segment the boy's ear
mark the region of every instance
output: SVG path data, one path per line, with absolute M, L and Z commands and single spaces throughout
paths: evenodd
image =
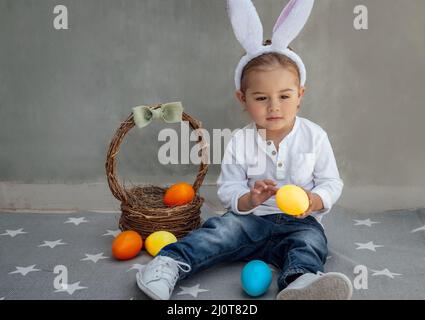
M 304 96 L 306 88 L 305 86 L 301 86 L 299 90 L 299 98 L 302 98 Z
M 235 96 L 237 99 L 241 104 L 245 104 L 246 100 L 244 93 L 240 90 L 238 90 L 235 92 Z
M 299 97 L 301 103 L 301 100 L 304 96 L 306 87 L 305 86 L 301 86 L 299 90 Z M 297 107 L 298 112 L 299 111 L 301 106 L 301 105 L 300 103 Z

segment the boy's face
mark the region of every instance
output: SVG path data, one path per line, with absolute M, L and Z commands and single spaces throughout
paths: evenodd
M 253 70 L 247 74 L 247 88 L 244 96 L 241 90 L 236 91 L 236 97 L 241 103 L 243 108 L 246 109 L 250 116 L 260 129 L 264 129 L 272 131 L 285 130 L 291 127 L 299 109 L 300 104 L 306 87 L 300 87 L 297 76 L 290 70 L 281 66 L 264 70 Z

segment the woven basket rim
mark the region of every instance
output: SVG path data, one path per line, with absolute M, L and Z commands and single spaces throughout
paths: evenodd
M 133 113 L 131 113 L 126 120 L 122 122 L 116 131 L 110 143 L 106 158 L 105 167 L 107 178 L 109 188 L 116 199 L 122 202 L 122 204 L 129 205 L 129 203 L 126 189 L 118 180 L 116 166 L 117 168 L 117 159 L 116 159 L 123 141 L 128 132 L 135 127 Z M 201 160 L 196 178 L 192 186 L 195 191 L 195 195 L 199 197 L 199 189 L 202 184 L 208 169 L 209 164 L 204 161 L 207 157 L 207 148 L 208 144 L 206 143 L 202 128 L 202 122 L 186 113 L 187 112 L 183 112 L 182 117 L 182 121 L 188 121 L 192 130 L 196 130 L 198 136 L 198 140 L 197 144 L 200 144 Z M 151 108 L 155 109 L 160 108 L 162 104 L 155 104 L 150 106 Z

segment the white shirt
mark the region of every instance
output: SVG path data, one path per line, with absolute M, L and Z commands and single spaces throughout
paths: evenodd
M 225 208 L 237 214 L 248 214 L 252 213 L 259 216 L 278 213 L 282 211 L 277 207 L 274 195 L 262 204 L 249 211 L 238 211 L 238 201 L 240 197 L 250 192 L 257 180 L 270 179 L 276 182 L 278 188 L 288 184 L 298 185 L 320 196 L 324 205 L 324 210 L 312 212 L 312 215 L 320 222 L 323 215 L 329 212 L 341 195 L 343 187 L 343 182 L 340 177 L 332 148 L 326 132 L 318 125 L 307 119 L 297 116 L 292 130 L 280 143 L 277 151 L 272 140 L 265 141 L 259 132 L 254 122 L 235 132 L 227 145 L 221 166 L 221 172 L 217 181 L 219 199 Z

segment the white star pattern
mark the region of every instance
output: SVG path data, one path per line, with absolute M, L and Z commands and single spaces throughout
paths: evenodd
M 37 265 L 30 265 L 32 266 L 24 267 L 19 267 L 17 266 L 15 271 L 8 273 L 11 274 L 15 274 L 19 273 L 24 276 L 31 272 L 41 271 L 42 270 L 38 269 L 33 268 Z
M 113 236 L 114 238 L 119 234 L 121 233 L 121 230 L 117 229 L 118 230 L 107 230 L 107 233 L 106 233 L 101 236 Z
M 357 250 L 366 249 L 373 251 L 376 251 L 376 248 L 381 247 L 385 247 L 382 245 L 376 245 L 371 241 L 367 243 L 355 243 L 358 247 L 356 248 Z
M 421 231 L 425 231 L 425 225 L 423 226 L 418 228 L 411 231 L 411 233 L 415 233 Z
M 87 276 L 87 272 L 102 272 L 98 267 L 102 269 L 117 266 L 110 250 L 111 241 L 122 232 L 114 221 L 105 219 L 103 225 L 86 212 L 77 211 L 73 214 L 59 215 L 48 221 L 56 222 L 49 225 L 45 219 L 41 223 L 28 220 L 25 224 L 20 220 L 11 225 L 0 220 L 0 225 L 3 225 L 0 236 L 0 244 L 7 254 L 6 264 L 0 283 L 4 280 L 11 282 L 14 289 L 21 292 L 20 296 L 0 295 L 0 300 L 40 297 L 50 299 L 55 297 L 73 299 L 81 297 L 90 299 L 93 293 L 89 289 L 94 289 L 91 282 L 95 283 L 95 279 L 85 279 L 82 275 Z M 338 269 L 341 258 L 345 259 L 344 253 L 348 254 L 362 250 L 369 250 L 375 253 L 359 252 L 359 258 L 369 258 L 367 265 L 383 269 L 366 268 L 375 284 L 385 288 L 385 293 L 391 298 L 396 296 L 398 285 L 402 280 L 403 286 L 421 297 L 424 293 L 420 283 L 415 276 L 420 276 L 420 266 L 425 265 L 425 257 L 422 246 L 414 246 L 414 243 L 404 243 L 400 237 L 401 245 L 413 255 L 405 260 L 406 269 L 402 264 L 397 265 L 397 254 L 393 252 L 395 239 L 378 238 L 386 223 L 390 225 L 395 222 L 379 215 L 361 215 L 353 216 L 347 215 L 344 232 L 351 236 L 361 229 L 363 234 L 343 244 L 341 251 L 326 257 L 327 263 L 331 269 Z M 119 287 L 123 279 L 129 279 L 135 286 L 134 275 L 140 276 L 142 270 L 152 257 L 146 253 L 138 260 L 127 263 L 121 263 L 121 267 L 115 270 L 115 277 L 110 277 L 107 286 L 115 289 Z M 180 286 L 175 295 L 186 299 L 202 299 L 209 296 L 211 279 L 201 277 L 197 282 L 188 283 L 193 286 Z M 425 225 L 421 226 L 423 213 L 421 208 L 419 223 L 416 215 L 409 221 L 402 220 L 400 234 L 405 238 L 425 235 Z M 78 269 L 73 272 L 79 271 L 80 277 L 69 279 L 77 282 L 69 284 L 69 280 L 64 278 L 60 283 L 54 282 L 53 266 L 60 264 L 71 264 L 77 262 Z M 28 281 L 47 284 L 47 292 L 13 284 L 21 281 Z M 75 232 L 86 228 L 90 230 L 91 238 L 81 237 L 81 232 Z M 137 300 L 144 296 L 135 297 L 133 292 L 130 297 L 124 292 L 120 297 L 124 299 Z M 273 265 L 268 264 L 275 277 L 281 270 Z M 363 243 L 352 243 L 356 238 L 365 241 L 372 238 L 376 240 Z M 60 236 L 70 243 L 65 243 L 63 239 L 52 241 L 40 240 L 44 238 L 54 239 Z M 384 298 L 381 295 L 371 292 L 370 297 Z M 362 263 L 354 255 L 353 262 Z M 17 250 L 17 240 L 20 247 L 27 250 Z M 13 239 L 20 234 L 24 234 L 22 238 Z M 71 223 L 76 226 L 60 226 Z M 90 223 L 78 228 L 81 223 Z M 395 273 L 388 268 L 404 273 Z M 32 253 L 37 246 L 41 248 Z M 38 263 L 24 267 L 33 262 Z M 93 240 L 92 244 L 85 240 Z M 94 254 L 98 250 L 105 251 Z M 99 260 L 105 260 L 98 265 Z M 381 226 L 374 227 L 374 223 Z M 201 281 L 204 288 L 200 288 Z M 76 293 L 76 297 L 69 297 Z M 94 300 L 100 296 L 93 296 Z M 53 248 L 66 245 L 57 249 Z M 5 230 L 9 228 L 17 230 Z M 73 233 L 73 237 L 67 233 Z M 229 295 L 235 294 L 229 291 Z M 77 292 L 86 289 L 81 293 Z M 359 226 L 357 230 L 354 226 Z M 409 268 L 410 263 L 413 267 Z
M 80 286 L 80 282 L 77 282 L 73 284 L 63 284 L 62 286 L 63 288 L 53 291 L 56 293 L 59 292 L 66 292 L 71 295 L 77 290 L 87 289 L 87 287 L 84 287 Z
M 99 262 L 97 261 L 103 259 L 107 259 L 110 257 L 103 256 L 103 251 L 102 253 L 94 254 L 85 254 L 86 256 L 87 257 L 80 260 L 83 261 L 91 261 L 95 263 Z
M 356 220 L 354 219 L 352 220 L 356 222 L 354 225 L 357 226 L 364 225 L 370 227 L 374 224 L 376 224 L 381 223 L 376 221 L 371 221 L 370 219 L 360 220 Z
M 200 289 L 200 284 L 198 284 L 192 287 L 188 287 L 180 286 L 180 287 L 182 290 L 176 294 L 178 295 L 182 295 L 187 294 L 191 295 L 196 298 L 200 292 L 205 292 L 210 290 L 202 289 Z
M 73 217 L 69 218 L 68 219 L 66 222 L 63 223 L 72 223 L 76 225 L 77 226 L 82 223 L 86 222 L 90 222 L 86 220 L 85 221 L 85 217 L 75 218 L 71 218 Z
M 370 270 L 373 271 L 372 277 L 373 276 L 375 276 L 384 275 L 392 279 L 394 279 L 394 276 L 402 276 L 402 274 L 394 273 L 390 272 L 388 269 L 384 269 L 382 270 Z
M 54 241 L 44 241 L 44 244 L 39 245 L 38 247 L 48 247 L 53 248 L 59 245 L 66 245 L 67 243 L 62 242 L 62 239 Z
M 13 238 L 14 237 L 17 235 L 22 234 L 26 234 L 27 232 L 22 231 L 25 229 L 21 228 L 20 229 L 14 230 L 6 230 L 6 232 L 2 234 L 0 234 L 2 236 L 7 236 L 7 235 Z

